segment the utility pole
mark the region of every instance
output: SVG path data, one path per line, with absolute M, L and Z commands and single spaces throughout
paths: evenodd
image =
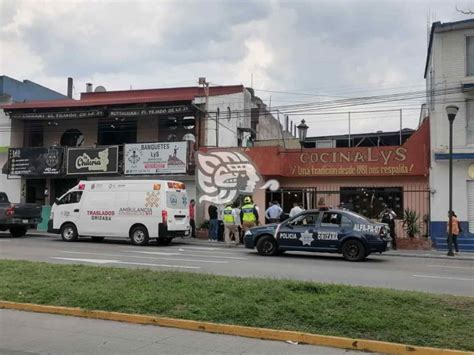
M 208 135 L 207 137 L 209 122 L 209 113 L 208 109 L 209 99 L 209 82 L 207 82 L 205 77 L 200 77 L 198 83 L 199 81 L 199 85 L 202 85 L 204 90 L 205 98 L 205 107 L 204 126 L 204 130 L 203 128 L 204 133 L 204 137 L 203 142 L 204 140 L 204 146 L 208 146 Z M 217 131 L 217 127 L 216 125 L 216 129 Z M 217 146 L 217 141 L 216 144 Z

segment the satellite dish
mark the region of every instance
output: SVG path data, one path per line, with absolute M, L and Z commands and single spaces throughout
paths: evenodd
M 97 86 L 94 91 L 95 92 L 106 92 L 106 88 L 103 86 Z

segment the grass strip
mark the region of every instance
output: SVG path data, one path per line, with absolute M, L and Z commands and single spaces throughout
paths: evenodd
M 474 298 L 434 295 L 426 293 L 281 280 L 227 277 L 183 272 L 161 272 L 143 269 L 131 269 L 76 265 L 63 265 L 33 262 L 0 260 L 0 300 L 84 308 L 90 310 L 99 310 L 152 315 L 229 324 L 308 332 L 320 334 L 387 341 L 414 345 L 474 351 Z

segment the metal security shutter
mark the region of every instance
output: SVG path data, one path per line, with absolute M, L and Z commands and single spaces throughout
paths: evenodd
M 474 181 L 467 181 L 467 192 L 468 212 L 469 232 L 474 234 Z

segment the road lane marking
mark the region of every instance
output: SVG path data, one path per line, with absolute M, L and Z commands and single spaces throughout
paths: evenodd
M 412 275 L 413 277 L 424 278 L 444 279 L 459 281 L 474 281 L 474 278 L 467 278 L 449 277 L 440 276 L 426 275 Z
M 74 258 L 56 257 L 52 257 L 52 259 L 56 259 L 60 260 L 71 261 L 86 262 L 90 263 L 105 264 L 115 263 L 119 262 L 119 260 L 115 260 L 97 259 L 90 259 Z
M 436 265 L 427 265 L 428 267 L 441 268 L 445 268 L 462 269 L 468 269 L 473 271 L 474 273 L 474 267 L 468 267 L 456 266 L 452 266 Z
M 200 269 L 200 267 L 196 266 L 173 265 L 163 264 L 144 263 L 132 262 L 126 262 L 118 260 L 95 259 L 90 259 L 70 258 L 56 257 L 52 257 L 52 259 L 71 261 L 83 262 L 101 264 L 112 264 L 135 265 L 143 266 L 164 267 L 172 268 L 195 269 Z
M 72 254 L 88 255 L 105 256 L 123 257 L 136 258 L 156 260 L 180 261 L 191 262 L 211 263 L 218 264 L 228 264 L 228 261 L 210 260 L 185 259 L 177 258 L 161 258 L 163 257 L 158 258 L 142 256 L 128 255 L 119 254 L 99 253 L 85 252 L 63 251 L 63 253 Z M 183 256 L 183 254 L 177 254 L 175 255 L 179 255 Z
M 117 264 L 133 265 L 147 266 L 162 267 L 176 268 L 191 269 L 200 269 L 200 267 L 196 266 L 190 266 L 176 265 L 158 264 L 148 263 L 128 262 L 123 262 L 121 261 Z
M 213 258 L 225 259 L 240 260 L 247 260 L 248 258 L 233 257 L 221 256 L 212 255 L 204 254 L 200 255 L 194 254 L 181 254 L 184 256 L 198 257 Z M 148 254 L 152 255 L 156 255 L 157 252 L 137 251 L 128 251 L 126 252 L 133 253 Z

